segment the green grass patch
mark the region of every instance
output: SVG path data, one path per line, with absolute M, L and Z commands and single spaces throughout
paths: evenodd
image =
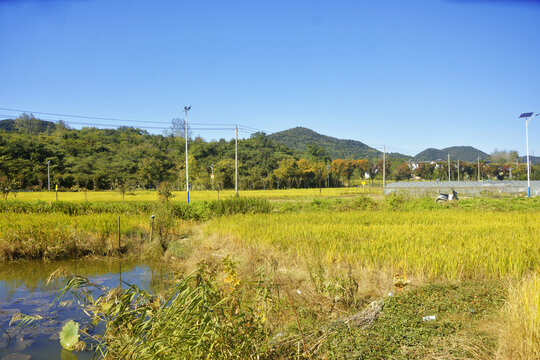
M 482 330 L 482 324 L 487 321 L 492 321 L 503 305 L 506 289 L 500 280 L 485 282 L 471 281 L 454 284 L 431 284 L 385 299 L 383 310 L 373 324 L 364 329 L 351 326 L 345 326 L 336 331 L 323 347 L 318 357 L 324 358 L 347 359 L 423 359 L 430 358 L 475 359 L 480 351 L 489 359 L 497 349 L 497 332 Z M 436 316 L 435 321 L 424 321 L 423 316 Z

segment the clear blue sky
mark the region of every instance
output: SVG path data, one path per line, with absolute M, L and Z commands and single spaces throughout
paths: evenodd
M 193 105 L 188 120 L 199 123 L 237 123 L 274 132 L 301 125 L 331 136 L 354 139 L 372 145 L 389 145 L 391 150 L 412 154 L 429 147 L 441 148 L 456 145 L 471 145 L 490 153 L 494 148 L 515 149 L 525 154 L 525 124 L 516 118 L 521 112 L 540 111 L 540 1 L 443 0 L 347 1 L 214 1 L 0 0 L 0 107 L 48 112 L 168 122 L 179 115 L 185 105 Z M 540 115 L 529 126 L 530 151 L 540 156 Z M 232 132 L 193 131 L 207 139 L 232 136 Z M 0 109 L 2 115 L 14 113 Z M 94 124 L 106 121 L 85 120 Z

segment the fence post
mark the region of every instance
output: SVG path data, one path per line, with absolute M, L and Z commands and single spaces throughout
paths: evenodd
M 120 215 L 118 215 L 118 249 L 120 252 L 121 244 L 121 236 L 120 234 L 121 228 Z
M 151 215 L 151 224 L 150 239 L 150 244 L 152 241 L 153 234 L 153 230 L 155 215 Z

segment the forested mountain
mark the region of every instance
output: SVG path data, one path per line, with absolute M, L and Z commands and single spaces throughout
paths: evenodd
M 458 160 L 472 162 L 476 162 L 479 156 L 481 161 L 487 159 L 491 156 L 482 151 L 470 146 L 455 146 L 453 147 L 448 147 L 440 150 L 433 148 L 429 148 L 421 152 L 414 157 L 414 160 L 419 161 L 436 161 L 439 159 L 446 160 L 449 153 L 452 160 Z
M 349 159 L 382 158 L 382 153 L 359 141 L 340 139 L 320 134 L 310 129 L 302 127 L 297 127 L 268 135 L 272 140 L 285 145 L 301 153 L 309 153 L 309 147 L 314 144 L 323 148 L 328 156 L 333 159 L 341 158 L 342 159 Z

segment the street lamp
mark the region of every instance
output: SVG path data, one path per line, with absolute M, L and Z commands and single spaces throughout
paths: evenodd
M 527 159 L 527 166 L 528 196 L 530 199 L 530 168 L 529 153 L 528 132 L 528 125 L 531 120 L 535 117 L 539 115 L 540 115 L 540 113 L 537 113 L 537 114 L 533 116 L 533 112 L 529 112 L 527 113 L 523 113 L 518 117 L 521 118 L 525 118 L 526 126 L 526 139 Z
M 185 131 L 185 137 L 186 167 L 186 184 L 187 200 L 188 205 L 189 203 L 189 189 L 188 160 L 188 124 L 187 113 L 191 108 L 191 106 L 186 106 L 184 107 L 185 117 L 184 125 Z

